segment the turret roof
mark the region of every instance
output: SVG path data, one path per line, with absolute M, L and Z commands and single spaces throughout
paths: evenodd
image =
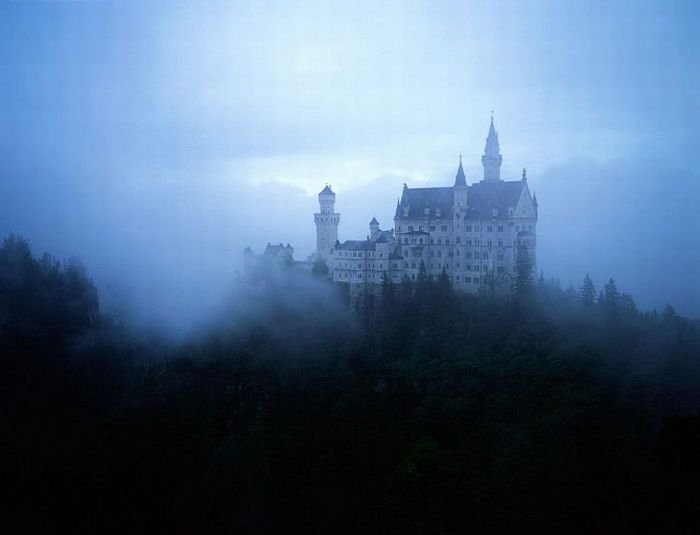
M 460 153 L 459 160 L 459 165 L 455 180 L 455 186 L 467 186 L 466 180 L 462 165 L 462 157 Z

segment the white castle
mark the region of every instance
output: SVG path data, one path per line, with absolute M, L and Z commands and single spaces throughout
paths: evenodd
M 383 278 L 387 276 L 392 283 L 418 279 L 421 270 L 430 277 L 446 272 L 456 290 L 475 293 L 486 287 L 498 291 L 509 290 L 519 246 L 525 246 L 534 268 L 538 211 L 536 196 L 530 194 L 525 168 L 521 180 L 503 181 L 500 176 L 502 157 L 492 115 L 482 161 L 483 179 L 468 186 L 460 158 L 453 187 L 410 188 L 405 185 L 395 213 L 393 230 L 381 230 L 375 217 L 369 224 L 370 234 L 366 240 L 337 241 L 340 215 L 334 211 L 335 194 L 328 184 L 319 194 L 320 212 L 315 214 L 317 233 L 317 250 L 314 257 L 326 260 L 333 281 L 350 285 L 351 295 L 374 295 L 379 292 Z

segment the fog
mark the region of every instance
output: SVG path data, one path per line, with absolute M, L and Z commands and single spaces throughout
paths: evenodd
M 539 201 L 538 269 L 576 287 L 588 272 L 598 287 L 611 276 L 646 309 L 671 303 L 680 313 L 700 317 L 700 233 L 697 138 L 699 75 L 697 46 L 693 46 L 692 3 L 589 4 L 569 12 L 548 1 L 530 7 L 517 3 L 387 3 L 381 9 L 365 3 L 336 9 L 318 3 L 243 5 L 213 2 L 205 8 L 159 2 L 9 2 L 0 7 L 0 234 L 18 233 L 30 240 L 35 252 L 49 251 L 61 259 L 79 255 L 96 282 L 104 311 L 135 322 L 186 331 L 229 307 L 244 246 L 261 252 L 268 242 L 291 243 L 300 261 L 314 251 L 316 194 L 328 181 L 337 193 L 341 240 L 363 238 L 372 215 L 389 229 L 403 181 L 411 185 L 451 185 L 461 151 L 469 184 L 481 178 L 480 157 L 492 107 L 501 139 L 504 178 L 516 179 L 524 166 Z

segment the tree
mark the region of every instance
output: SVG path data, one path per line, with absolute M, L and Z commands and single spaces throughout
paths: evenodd
M 528 300 L 531 295 L 534 286 L 533 279 L 533 262 L 525 244 L 519 244 L 517 251 L 516 261 L 514 269 L 515 273 L 515 279 L 513 289 L 514 298 L 516 302 L 523 303 Z
M 586 307 L 590 307 L 594 305 L 595 299 L 596 294 L 594 285 L 588 273 L 587 273 L 583 281 L 583 283 L 580 289 L 579 296 L 581 303 Z
M 329 273 L 329 268 L 326 262 L 323 258 L 319 256 L 316 259 L 313 264 L 312 270 L 312 274 L 317 277 L 327 277 Z
M 615 282 L 612 276 L 604 287 L 604 292 L 605 300 L 606 304 L 614 306 L 617 305 L 620 295 Z

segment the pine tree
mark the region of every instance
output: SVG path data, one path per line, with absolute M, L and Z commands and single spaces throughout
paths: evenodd
M 617 305 L 620 295 L 615 283 L 612 276 L 604 287 L 604 291 L 605 299 L 606 304 L 613 306 Z
M 581 302 L 584 306 L 589 307 L 593 305 L 595 301 L 596 294 L 594 285 L 589 275 L 590 274 L 586 274 L 582 285 L 580 289 L 579 295 Z
M 513 290 L 514 299 L 516 302 L 523 303 L 527 301 L 531 295 L 534 284 L 533 279 L 533 261 L 525 245 L 521 244 L 518 247 L 515 268 L 515 278 Z

